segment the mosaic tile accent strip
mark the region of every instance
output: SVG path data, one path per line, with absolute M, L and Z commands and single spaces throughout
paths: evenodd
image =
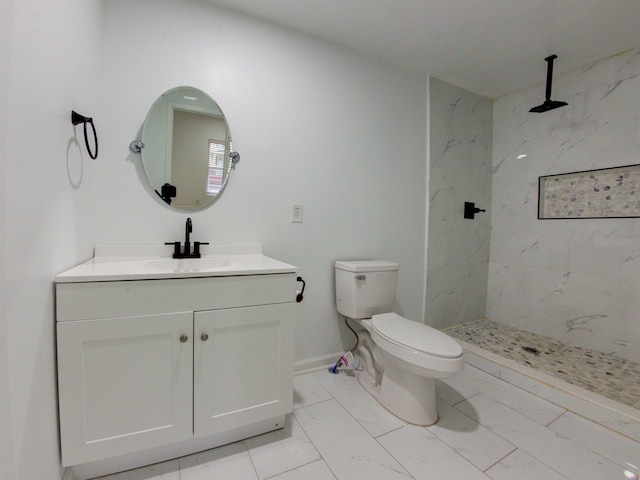
M 640 165 L 630 165 L 628 166 L 539 177 L 539 219 L 576 218 L 605 218 L 640 217 Z
M 585 348 L 574 346 L 553 338 L 542 336 L 484 319 L 443 330 L 449 335 L 493 353 L 554 376 L 564 381 L 640 410 L 640 363 L 635 362 Z

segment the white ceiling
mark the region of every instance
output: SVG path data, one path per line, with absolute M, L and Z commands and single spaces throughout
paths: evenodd
M 328 40 L 388 61 L 400 67 L 434 76 L 472 91 L 493 98 L 546 81 L 546 64 L 544 58 L 552 54 L 559 55 L 554 65 L 554 75 L 621 52 L 640 45 L 640 0 L 208 0 L 215 4 L 268 20 L 274 23 Z

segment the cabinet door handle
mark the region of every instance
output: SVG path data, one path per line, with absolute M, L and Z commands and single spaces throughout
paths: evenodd
M 203 333 L 202 333 L 200 338 L 201 338 L 202 341 L 207 341 L 208 339 L 209 338 L 207 333 L 205 332 Z
M 183 334 L 180 337 L 180 342 L 183 343 L 187 342 L 188 338 L 187 335 Z

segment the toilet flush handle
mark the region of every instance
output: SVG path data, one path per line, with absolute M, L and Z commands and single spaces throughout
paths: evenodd
M 364 275 L 357 275 L 355 278 L 360 281 L 366 280 L 366 276 Z

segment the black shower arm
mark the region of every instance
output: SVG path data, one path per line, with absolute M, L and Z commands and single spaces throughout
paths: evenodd
M 547 68 L 546 91 L 546 99 L 547 101 L 551 99 L 551 93 L 553 74 L 553 62 L 558 56 L 554 54 L 544 59 L 548 64 Z

